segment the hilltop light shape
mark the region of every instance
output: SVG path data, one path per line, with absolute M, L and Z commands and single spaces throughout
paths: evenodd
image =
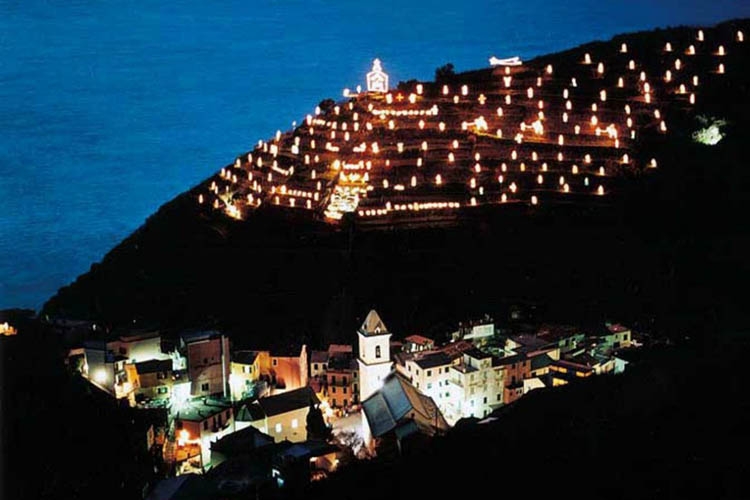
M 377 92 L 384 93 L 388 92 L 389 86 L 389 77 L 382 69 L 381 62 L 378 58 L 374 59 L 371 71 L 367 73 L 366 78 L 368 92 Z

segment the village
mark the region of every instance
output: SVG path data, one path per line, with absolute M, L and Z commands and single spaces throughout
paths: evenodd
M 629 327 L 608 323 L 593 331 L 566 325 L 542 324 L 535 327 L 509 328 L 487 316 L 460 324 L 454 332 L 446 332 L 444 343 L 418 334 L 395 336 L 375 310 L 370 310 L 349 344 L 331 344 L 323 350 L 311 350 L 304 344 L 283 350 L 234 350 L 228 336 L 218 331 L 187 331 L 163 336 L 158 330 L 115 331 L 70 350 L 67 364 L 81 373 L 95 389 L 134 411 L 134 428 L 143 447 L 162 468 L 165 479 L 156 485 L 149 498 L 171 498 L 169 490 L 199 488 L 206 477 L 228 488 L 278 488 L 293 492 L 336 471 L 339 466 L 352 460 L 408 454 L 458 424 L 496 418 L 492 413 L 537 389 L 553 388 L 593 376 L 621 374 L 627 365 L 627 353 L 640 344 Z

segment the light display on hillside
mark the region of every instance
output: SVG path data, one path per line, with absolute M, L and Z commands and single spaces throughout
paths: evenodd
M 735 30 L 727 33 L 706 29 L 679 40 L 660 41 L 648 49 L 634 40 L 622 39 L 571 53 L 569 60 L 553 65 L 543 58 L 526 63 L 517 58 L 491 59 L 492 68 L 452 76 L 450 81 L 403 83 L 392 90 L 378 58 L 366 76 L 367 92 L 346 92 L 344 101 L 325 100 L 292 129 L 275 135 L 232 161 L 194 194 L 200 210 L 217 210 L 234 219 L 244 219 L 255 210 L 264 209 L 300 214 L 335 225 L 350 217 L 363 224 L 382 225 L 415 224 L 455 220 L 459 213 L 484 206 L 524 205 L 543 208 L 558 203 L 603 203 L 615 195 L 633 172 L 655 169 L 659 161 L 643 150 L 644 141 L 657 140 L 670 132 L 670 118 L 691 113 L 701 90 L 732 76 L 732 55 L 744 49 L 744 33 Z M 702 142 L 715 142 L 719 137 L 713 128 L 698 135 Z

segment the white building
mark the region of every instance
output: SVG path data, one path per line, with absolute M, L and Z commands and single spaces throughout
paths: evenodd
M 472 349 L 464 352 L 461 363 L 451 366 L 448 388 L 449 396 L 444 412 L 446 420 L 452 425 L 460 418 L 472 417 L 483 418 L 503 403 L 503 379 L 501 366 L 493 366 L 492 356 L 477 349 Z
M 387 375 L 391 372 L 392 364 L 390 356 L 390 339 L 391 335 L 375 310 L 371 310 L 358 331 L 358 362 L 360 378 L 359 395 L 359 401 L 363 401 L 381 387 Z
M 422 393 L 432 398 L 440 408 L 441 412 L 445 413 L 450 398 L 449 385 L 451 367 L 461 361 L 461 357 L 452 357 L 442 352 L 428 352 L 405 360 L 404 365 L 396 364 L 397 370 L 403 375 Z

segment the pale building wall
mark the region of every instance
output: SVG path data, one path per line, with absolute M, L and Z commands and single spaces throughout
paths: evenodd
M 275 442 L 280 442 L 286 440 L 293 442 L 301 442 L 307 439 L 306 419 L 309 411 L 308 407 L 295 410 L 266 418 L 264 424 L 265 429 L 258 429 L 268 434 L 274 438 Z

